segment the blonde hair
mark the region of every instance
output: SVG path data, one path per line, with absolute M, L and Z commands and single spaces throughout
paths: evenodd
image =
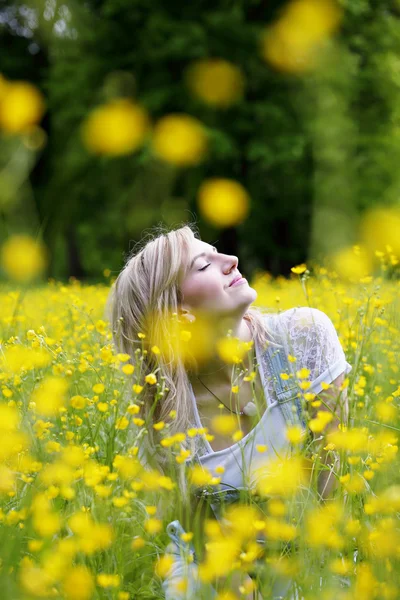
M 154 407 L 155 386 L 145 386 L 143 393 L 142 415 L 147 424 L 147 434 L 143 438 L 146 460 L 161 470 L 165 470 L 167 455 L 157 450 L 158 434 L 150 425 L 160 420 L 170 421 L 170 434 L 184 432 L 195 423 L 188 372 L 182 360 L 177 357 L 172 361 L 163 359 L 163 354 L 155 355 L 149 349 L 168 336 L 168 323 L 172 313 L 179 313 L 182 300 L 179 283 L 185 275 L 188 268 L 188 259 L 191 242 L 199 235 L 195 226 L 190 223 L 169 231 L 160 226 L 143 240 L 139 250 L 134 250 L 112 287 L 107 306 L 107 313 L 112 327 L 114 344 L 118 352 L 129 354 L 133 364 L 137 363 L 138 354 L 141 352 L 143 340 L 138 337 L 139 332 L 145 334 L 145 345 L 149 351 L 143 356 L 141 369 L 143 377 L 158 369 L 157 376 L 158 380 L 163 380 L 167 390 Z M 255 307 L 250 307 L 244 317 L 252 326 L 254 342 L 264 347 L 268 340 L 263 313 Z M 172 410 L 176 411 L 176 416 L 172 421 L 169 416 Z

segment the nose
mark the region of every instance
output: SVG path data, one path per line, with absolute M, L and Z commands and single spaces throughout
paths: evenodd
M 230 274 L 232 270 L 236 269 L 239 261 L 237 257 L 233 255 L 227 255 L 224 267 L 224 274 Z

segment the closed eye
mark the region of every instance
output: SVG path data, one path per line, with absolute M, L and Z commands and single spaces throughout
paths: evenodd
M 203 271 L 209 266 L 210 266 L 211 263 L 208 264 L 202 268 L 197 270 L 202 271 Z

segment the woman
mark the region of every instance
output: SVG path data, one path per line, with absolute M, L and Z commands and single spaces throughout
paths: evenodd
M 168 464 L 167 452 L 159 443 L 158 434 L 150 424 L 162 421 L 169 423 L 169 434 L 184 432 L 193 427 L 207 432 L 190 440 L 190 465 L 195 461 L 211 471 L 222 465 L 221 481 L 210 498 L 211 507 L 218 513 L 216 495 L 227 490 L 249 490 L 256 485 L 260 457 L 255 448 L 264 447 L 262 462 L 291 449 L 286 434 L 288 425 L 296 424 L 305 432 L 306 426 L 304 407 L 299 398 L 299 388 L 294 373 L 303 370 L 309 381 L 308 394 L 315 394 L 323 401 L 319 410 L 332 411 L 333 415 L 327 429 L 332 430 L 347 414 L 346 394 L 339 389 L 352 366 L 347 363 L 332 322 L 323 312 L 306 307 L 293 309 L 277 314 L 265 314 L 251 306 L 258 294 L 240 274 L 237 257 L 220 253 L 211 245 L 200 240 L 192 227 L 185 226 L 153 238 L 129 259 L 116 281 L 112 293 L 112 320 L 115 344 L 120 352 L 128 353 L 134 362 L 143 340 L 137 333 L 145 334 L 148 350 L 143 361 L 144 376 L 157 370 L 157 377 L 166 385 L 155 403 L 151 386 L 147 386 L 142 409 L 144 418 L 148 420 L 147 435 L 142 439 L 146 447 L 146 460 L 165 470 Z M 207 344 L 200 344 L 203 351 L 199 357 L 188 353 L 184 358 L 169 340 L 175 339 L 171 333 L 171 318 L 174 323 L 201 324 L 200 331 L 207 331 Z M 184 574 L 184 565 L 178 557 L 164 586 L 167 598 L 196 596 L 195 565 L 189 575 L 189 588 L 180 596 L 173 584 Z M 227 333 L 247 350 L 237 369 L 227 362 L 219 347 L 220 339 L 226 339 Z M 222 414 L 233 416 L 241 433 L 233 444 L 232 436 L 211 429 L 214 418 Z M 321 472 L 318 487 L 321 497 L 327 497 L 333 485 L 333 478 L 328 470 Z M 181 523 L 175 521 L 168 529 L 170 535 L 180 547 Z M 282 597 L 281 587 L 273 591 L 273 597 Z M 232 372 L 238 385 L 233 387 Z M 155 346 L 159 351 L 155 353 L 150 350 Z

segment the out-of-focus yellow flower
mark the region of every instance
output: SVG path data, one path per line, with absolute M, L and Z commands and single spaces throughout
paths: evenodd
M 370 254 L 362 246 L 353 246 L 344 248 L 333 254 L 327 259 L 333 269 L 339 276 L 345 280 L 353 281 L 357 282 L 371 273 L 373 268 L 373 262 Z
M 68 389 L 68 384 L 66 380 L 59 377 L 50 376 L 42 380 L 41 384 L 34 391 L 31 397 L 31 399 L 36 405 L 37 412 L 46 416 L 54 416 L 58 414 L 60 409 L 64 406 L 66 399 L 66 393 Z
M 82 127 L 82 139 L 88 150 L 96 154 L 121 155 L 128 154 L 135 151 L 142 145 L 149 130 L 149 121 L 148 116 L 144 108 L 127 99 L 117 99 L 97 108 L 90 113 Z
M 232 536 L 228 536 L 230 537 L 217 539 L 207 542 L 206 547 L 207 552 L 205 562 L 199 566 L 199 574 L 202 581 L 207 582 L 211 581 L 213 578 L 227 575 L 231 572 L 236 561 L 240 553 L 241 549 L 240 539 L 236 539 Z
M 82 410 L 86 405 L 86 399 L 79 395 L 75 395 L 77 396 L 73 396 L 70 400 L 70 405 L 74 408 L 80 410 Z
M 199 189 L 197 202 L 201 214 L 208 222 L 217 227 L 229 227 L 241 224 L 246 218 L 248 214 L 250 206 L 250 199 L 248 194 L 244 187 L 238 182 L 233 180 L 221 178 L 211 178 L 203 182 Z
M 213 351 L 213 342 L 215 334 L 209 322 L 200 316 L 193 322 L 187 322 L 183 323 L 172 316 L 169 319 L 164 321 L 159 331 L 154 331 L 154 335 L 158 335 L 158 346 L 165 361 L 177 364 L 182 362 L 187 365 L 199 364 L 206 361 L 211 355 Z
M 228 107 L 240 100 L 243 94 L 244 84 L 244 78 L 242 72 L 238 67 L 227 61 L 222 59 L 204 59 L 191 64 L 187 72 L 187 84 L 192 93 L 206 103 L 215 107 L 220 108 Z
M 212 429 L 216 433 L 220 435 L 229 435 L 233 433 L 237 429 L 238 425 L 238 419 L 231 415 L 224 415 L 220 414 L 222 415 L 217 415 L 212 419 L 211 424 Z
M 128 427 L 129 423 L 129 421 L 124 415 L 117 420 L 115 427 L 118 430 L 124 430 Z
M 189 479 L 192 485 L 197 486 L 202 486 L 210 484 L 213 477 L 208 469 L 204 468 L 200 465 L 196 465 L 189 470 Z
M 394 404 L 386 402 L 377 402 L 375 406 L 375 411 L 378 419 L 385 423 L 394 422 L 396 418 L 398 411 L 397 407 Z
M 0 127 L 7 132 L 13 134 L 25 133 L 31 127 L 39 122 L 43 115 L 45 110 L 44 98 L 37 88 L 30 83 L 17 81 L 18 82 L 8 82 L 3 87 L 3 92 L 0 98 Z
M 7 240 L 3 245 L 1 249 L 1 265 L 8 277 L 18 282 L 27 282 L 42 274 L 47 265 L 48 259 L 46 250 L 43 244 L 26 235 L 14 235 Z
M 281 495 L 284 496 L 292 496 L 298 492 L 307 482 L 306 469 L 306 461 L 299 457 L 296 456 L 285 459 L 273 458 L 267 464 L 260 467 L 254 471 L 255 482 L 258 493 L 263 496 Z
M 183 114 L 172 114 L 164 117 L 159 120 L 154 129 L 152 142 L 154 153 L 166 162 L 182 167 L 195 165 L 199 163 L 204 159 L 207 149 L 207 139 L 204 127 L 196 118 Z
M 261 41 L 261 52 L 264 59 L 276 69 L 291 73 L 300 73 L 314 66 L 316 53 L 321 43 L 335 32 L 340 22 L 342 13 L 337 3 L 333 0 L 294 0 L 286 5 L 279 20 L 266 31 Z
M 90 600 L 94 591 L 94 581 L 91 572 L 84 565 L 78 565 L 69 568 L 65 577 L 63 580 L 62 585 L 63 593 L 66 600 Z
M 161 556 L 158 560 L 155 567 L 155 572 L 159 577 L 164 578 L 167 576 L 174 562 L 174 560 L 173 556 L 169 554 L 164 554 L 166 555 Z
M 385 207 L 381 207 L 372 209 L 365 213 L 362 219 L 360 227 L 360 237 L 363 244 L 372 255 L 375 251 L 385 251 L 388 245 L 392 253 L 400 257 L 400 238 L 399 234 L 400 228 L 400 210 L 397 206 Z
M 328 423 L 332 421 L 333 417 L 333 414 L 327 411 L 318 411 L 316 418 L 310 420 L 309 424 L 309 428 L 315 433 L 319 433 L 323 431 Z
M 105 388 L 104 384 L 100 383 L 93 385 L 92 389 L 95 394 L 101 394 L 104 392 Z
M 28 348 L 19 344 L 16 345 L 5 347 L 3 354 L 0 357 L 0 365 L 3 371 L 17 374 L 23 371 L 28 371 L 34 369 L 39 369 L 44 367 L 51 363 L 52 358 L 50 353 L 46 350 L 42 348 Z
M 217 351 L 221 359 L 225 362 L 229 364 L 237 364 L 241 362 L 252 346 L 252 342 L 243 342 L 236 338 L 229 337 L 225 337 L 217 340 Z
M 7 467 L 3 465 L 0 465 L 0 494 L 7 494 L 13 491 L 15 485 L 16 479 L 16 473 L 12 471 Z
M 341 506 L 335 503 L 314 509 L 307 515 L 306 522 L 306 534 L 305 538 L 307 543 L 313 547 L 324 547 L 339 550 L 343 547 L 344 539 L 338 530 L 343 514 L 343 510 Z
M 295 445 L 301 443 L 304 437 L 304 434 L 301 427 L 297 425 L 293 425 L 295 426 L 288 427 L 286 431 L 286 436 L 289 442 Z
M 145 530 L 151 535 L 154 535 L 160 532 L 162 528 L 162 521 L 158 519 L 154 518 L 149 518 L 145 521 L 144 526 Z
M 120 579 L 119 575 L 115 574 L 111 574 L 101 573 L 97 576 L 97 583 L 100 587 L 104 588 L 111 587 L 118 587 L 120 583 Z

